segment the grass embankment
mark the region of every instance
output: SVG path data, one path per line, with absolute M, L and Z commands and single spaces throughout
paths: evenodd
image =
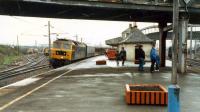
M 20 56 L 8 56 L 4 57 L 4 59 L 3 64 L 6 65 L 10 64 L 20 59 Z
M 11 64 L 16 61 L 20 59 L 20 55 L 18 55 L 17 48 L 16 47 L 12 47 L 7 45 L 0 45 L 0 67 L 4 67 L 3 66 Z

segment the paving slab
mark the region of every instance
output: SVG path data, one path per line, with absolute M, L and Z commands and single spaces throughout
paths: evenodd
M 171 75 L 171 71 L 165 72 L 158 72 L 152 73 L 135 71 L 130 69 L 125 69 L 128 67 L 137 67 L 137 65 L 130 65 L 132 66 L 125 65 L 125 67 L 118 67 L 113 65 L 107 69 L 105 69 L 109 66 L 95 66 L 95 59 L 103 59 L 99 57 L 89 59 L 81 63 L 63 67 L 55 70 L 57 71 L 69 68 L 74 69 L 74 71 L 68 73 L 55 80 L 38 90 L 34 92 L 4 109 L 3 112 L 167 112 L 167 106 L 157 106 L 135 105 L 127 105 L 124 98 L 125 96 L 125 84 L 161 84 L 166 88 L 170 83 Z M 199 104 L 200 106 L 200 74 L 188 73 L 189 74 L 179 75 L 179 84 L 181 88 L 180 98 L 181 106 L 181 112 L 198 112 L 200 109 Z M 118 69 L 123 70 L 122 72 L 116 71 Z M 6 100 L 2 97 L 0 97 L 1 100 Z M 27 87 L 31 88 L 31 84 Z M 83 65 L 89 65 L 84 67 Z

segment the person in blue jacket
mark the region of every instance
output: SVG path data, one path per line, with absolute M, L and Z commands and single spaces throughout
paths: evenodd
M 155 48 L 155 43 L 154 45 L 153 43 L 152 48 L 150 52 L 151 65 L 150 70 L 151 74 L 154 70 L 154 67 L 156 62 L 157 52 Z

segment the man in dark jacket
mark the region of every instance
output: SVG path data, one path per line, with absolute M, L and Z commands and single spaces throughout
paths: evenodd
M 140 45 L 138 51 L 138 55 L 137 53 L 139 61 L 139 66 L 138 70 L 140 71 L 144 71 L 144 67 L 142 66 L 144 66 L 145 54 L 145 53 L 142 48 L 142 45 Z
M 120 53 L 120 57 L 122 61 L 122 66 L 124 66 L 124 63 L 126 59 L 126 52 L 124 48 L 125 47 L 122 47 Z
M 117 50 L 115 55 L 116 57 L 117 66 L 119 66 L 120 56 L 120 54 L 118 50 Z

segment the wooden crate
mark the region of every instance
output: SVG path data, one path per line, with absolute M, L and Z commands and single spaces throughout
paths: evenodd
M 96 65 L 106 65 L 106 60 L 97 60 L 96 63 Z
M 133 85 L 129 84 L 126 84 L 125 95 L 125 100 L 127 104 L 136 105 L 167 105 L 168 103 L 168 93 L 167 91 L 162 85 L 158 84 L 137 84 Z

